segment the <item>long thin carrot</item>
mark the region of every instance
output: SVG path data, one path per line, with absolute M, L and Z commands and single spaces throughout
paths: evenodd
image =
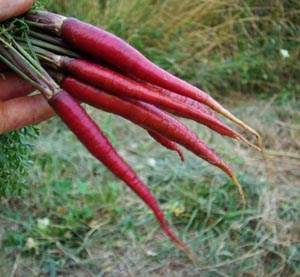
M 216 118 L 216 121 L 218 121 L 217 116 L 214 112 L 213 110 L 201 103 L 196 101 L 193 99 L 173 92 L 163 88 L 157 86 L 147 82 L 143 82 L 143 85 L 147 87 L 153 91 L 155 91 L 160 94 L 164 96 L 186 104 L 187 105 L 199 110 L 202 112 L 207 114 L 212 117 Z M 259 143 L 260 147 L 258 147 L 249 141 L 243 136 L 240 133 L 236 132 L 237 139 L 247 144 L 253 148 L 261 152 L 262 150 L 262 145 L 263 144 Z
M 184 96 L 173 92 L 171 91 L 144 81 L 138 80 L 140 82 L 146 87 L 153 91 L 154 91 L 169 98 L 186 104 L 192 107 L 200 110 L 214 117 L 216 117 L 216 115 L 213 110 L 212 110 L 207 106 L 189 97 Z
M 155 131 L 148 130 L 149 135 L 160 144 L 166 148 L 172 151 L 178 152 L 177 153 L 180 158 L 182 162 L 183 161 L 185 160 L 184 156 L 182 152 L 176 143 L 167 138 L 159 133 Z
M 68 43 L 80 50 L 104 61 L 112 65 L 129 74 L 151 83 L 196 100 L 208 106 L 217 112 L 225 116 L 240 126 L 244 129 L 249 131 L 254 134 L 257 138 L 260 138 L 259 134 L 252 128 L 236 117 L 205 92 L 180 79 L 159 67 L 153 63 L 137 50 L 120 38 L 102 29 L 73 18 L 68 18 L 48 12 L 40 11 L 28 16 L 29 20 L 33 21 L 36 25 L 43 26 L 44 29 L 48 29 L 54 31 L 58 34 Z
M 127 100 L 128 101 L 122 101 L 122 99 L 108 95 L 98 89 L 83 83 L 73 78 L 67 77 L 61 84 L 62 88 L 72 94 L 72 96 L 82 101 L 98 108 L 117 113 L 126 118 L 130 118 L 131 121 L 141 126 L 144 126 L 148 129 L 153 130 L 173 141 L 183 146 L 199 157 L 214 165 L 222 170 L 231 178 L 233 182 L 238 188 L 244 202 L 244 195 L 241 187 L 231 168 L 220 159 L 214 151 L 209 148 L 206 144 L 197 137 L 197 135 L 190 130 L 182 123 L 168 114 L 153 106 L 145 103 Z
M 208 127 L 222 135 L 237 139 L 238 139 L 242 136 L 216 118 L 200 110 L 168 97 L 150 90 L 146 87 L 136 81 L 105 67 L 83 60 L 64 57 L 61 57 L 60 61 L 60 65 L 71 74 L 79 79 L 112 93 L 122 97 L 128 97 L 158 106 L 177 115 L 194 120 Z
M 17 42 L 10 37 L 0 35 L 0 59 L 4 62 L 13 70 L 39 90 L 56 113 L 65 123 L 92 155 L 100 161 L 112 171 L 112 172 L 122 180 L 147 204 L 154 214 L 159 222 L 165 234 L 182 250 L 195 262 L 194 256 L 187 247 L 173 232 L 163 214 L 155 198 L 147 187 L 138 177 L 130 166 L 121 158 L 98 126 L 74 98 L 65 91 L 61 89 L 40 64 L 40 63 L 21 49 Z
M 184 96 L 180 95 L 175 96 L 176 94 L 167 90 L 149 85 L 147 86 L 143 83 L 138 82 L 103 66 L 89 62 L 89 61 L 58 56 L 58 64 L 70 73 L 82 80 L 90 84 L 97 86 L 122 97 L 124 96 L 152 104 L 166 110 L 179 116 L 191 119 L 206 126 L 220 134 L 226 136 L 242 141 L 259 151 L 261 150 L 254 145 L 237 132 L 222 122 L 212 113 L 207 108 L 203 108 L 203 104 L 197 102 Z M 154 90 L 150 90 L 149 88 L 154 88 Z
M 101 130 L 80 105 L 65 91 L 60 91 L 48 101 L 55 111 L 62 119 L 69 128 L 89 151 L 92 155 L 100 161 L 111 171 L 128 185 L 149 207 L 153 212 L 166 235 L 181 249 L 191 256 L 191 254 L 187 247 L 174 233 L 169 226 L 169 225 L 155 198 L 147 187 L 138 177 L 133 170 L 118 154 Z
M 237 178 L 231 168 L 221 160 L 215 152 L 211 149 L 191 131 L 182 123 L 156 107 L 153 106 L 146 103 L 138 103 L 147 110 L 157 115 L 172 129 L 172 122 L 175 126 L 176 132 L 185 134 L 184 138 L 180 137 L 181 144 L 174 136 L 173 140 L 182 145 L 187 149 L 201 158 L 218 167 L 226 173 L 231 179 L 233 183 L 237 188 L 240 194 L 242 199 L 243 205 L 246 203 L 245 196 L 242 188 Z M 164 128 L 164 133 L 167 137 L 168 132 L 168 128 Z M 172 139 L 172 133 L 168 138 Z M 174 132 L 174 128 L 172 131 Z

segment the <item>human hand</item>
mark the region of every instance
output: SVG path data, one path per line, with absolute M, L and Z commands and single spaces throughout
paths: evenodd
M 24 96 L 30 94 L 34 89 L 27 84 L 14 74 L 12 73 L 5 73 L 0 75 L 0 134 L 18 129 L 30 125 L 39 123 L 51 117 L 54 113 L 42 95 Z M 23 14 L 32 6 L 34 0 L 0 0 L 0 22 L 7 19 Z M 24 90 L 18 92 L 18 85 L 20 81 L 24 86 Z
M 28 10 L 29 10 L 32 5 L 34 1 L 35 0 L 0 0 L 0 21 L 3 21 L 10 18 L 18 16 L 24 13 Z

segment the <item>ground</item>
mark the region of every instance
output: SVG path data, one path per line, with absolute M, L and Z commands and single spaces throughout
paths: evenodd
M 119 150 L 151 187 L 159 199 L 164 210 L 180 235 L 199 257 L 199 265 L 195 266 L 163 236 L 151 214 L 136 197 L 91 157 L 66 129 L 55 119 L 50 123 L 44 124 L 34 152 L 35 158 L 30 171 L 30 184 L 32 188 L 25 197 L 1 202 L 0 231 L 1 244 L 4 250 L 0 253 L 1 276 L 38 276 L 42 275 L 61 276 L 132 276 L 136 275 L 157 276 L 228 276 L 294 276 L 300 270 L 299 255 L 300 182 L 299 169 L 300 159 L 299 154 L 300 122 L 299 102 L 295 101 L 282 105 L 278 99 L 261 100 L 236 94 L 237 101 L 225 103 L 238 115 L 260 131 L 264 138 L 268 156 L 267 166 L 261 155 L 243 144 L 231 141 L 212 134 L 208 129 L 187 123 L 207 142 L 232 164 L 246 192 L 248 206 L 243 210 L 236 190 L 222 173 L 186 152 L 186 163 L 181 163 L 176 155 L 161 148 L 144 133 L 124 120 L 91 110 Z

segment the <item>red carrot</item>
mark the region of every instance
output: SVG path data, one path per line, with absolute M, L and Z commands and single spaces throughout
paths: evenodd
M 83 22 L 73 18 L 68 18 L 55 14 L 47 12 L 36 12 L 28 16 L 28 19 L 45 28 L 51 30 L 62 36 L 65 41 L 80 50 L 104 61 L 131 75 L 174 92 L 194 99 L 208 106 L 217 112 L 225 116 L 245 129 L 256 135 L 257 138 L 260 138 L 259 134 L 254 130 L 236 117 L 223 107 L 215 100 L 210 95 L 180 79 L 155 65 L 142 54 L 123 40 L 116 36 L 100 28 Z
M 18 50 L 21 48 L 16 41 L 10 40 L 9 42 L 4 39 L 0 38 L 0 58 L 16 72 L 40 91 L 53 109 L 61 118 L 69 128 L 77 137 L 80 142 L 87 148 L 92 155 L 100 161 L 131 188 L 149 207 L 156 217 L 166 235 L 194 261 L 194 257 L 187 247 L 173 232 L 163 214 L 155 198 L 147 187 L 138 177 L 132 169 L 119 155 L 98 126 L 74 98 L 65 91 L 61 89 L 45 70 L 38 62 L 22 51 L 18 51 L 10 44 L 14 44 Z
M 172 151 L 176 151 L 179 156 L 182 162 L 183 161 L 185 160 L 182 152 L 176 143 L 170 140 L 164 136 L 159 133 L 155 131 L 148 130 L 149 135 L 155 140 L 163 146 L 168 149 Z
M 223 162 L 213 151 L 190 130 L 182 123 L 168 114 L 153 106 L 145 103 L 133 101 L 124 101 L 116 97 L 110 96 L 95 88 L 72 78 L 66 78 L 60 85 L 67 91 L 72 94 L 72 96 L 98 108 L 117 113 L 126 118 L 130 118 L 130 120 L 141 126 L 144 126 L 148 129 L 153 130 L 173 141 L 183 146 L 199 157 L 214 165 L 222 170 L 231 178 L 233 182 L 238 188 L 244 202 L 244 196 L 242 189 L 230 167 Z M 132 105 L 133 102 L 136 105 Z
M 233 183 L 237 188 L 241 196 L 244 206 L 246 202 L 243 190 L 237 178 L 230 167 L 222 161 L 212 149 L 211 149 L 191 131 L 183 124 L 179 121 L 172 117 L 166 113 L 155 107 L 146 103 L 138 103 L 147 110 L 155 114 L 160 117 L 162 121 L 164 121 L 169 127 L 174 132 L 169 136 L 168 128 L 165 128 L 163 134 L 173 140 L 182 145 L 196 155 L 214 165 L 224 171 L 231 179 Z M 185 135 L 183 139 L 179 133 L 180 140 L 176 140 L 178 139 L 172 136 L 178 132 Z M 173 123 L 176 126 L 172 127 Z M 181 140 L 184 143 L 180 143 Z
M 200 111 L 207 114 L 212 117 L 216 119 L 216 121 L 220 122 L 217 117 L 215 113 L 208 107 L 203 104 L 196 101 L 188 97 L 181 95 L 175 93 L 166 89 L 157 86 L 146 82 L 142 82 L 144 86 L 164 96 L 179 102 L 184 103 L 187 105 L 199 110 Z M 246 139 L 245 137 L 238 133 L 234 131 L 236 133 L 237 139 L 242 141 L 259 151 L 263 151 L 258 147 Z
M 65 91 L 61 91 L 49 100 L 50 105 L 63 120 L 69 128 L 89 151 L 93 156 L 103 163 L 106 167 L 122 180 L 146 203 L 153 212 L 165 233 L 179 248 L 183 250 L 189 255 L 191 255 L 187 247 L 173 232 L 170 228 L 168 223 L 155 198 L 147 187 L 138 177 L 133 170 L 118 154 L 101 130 L 81 106 Z
M 182 161 L 184 161 L 184 157 L 182 153 L 177 144 L 156 131 L 152 129 L 153 127 L 149 122 L 154 115 L 149 112 L 148 111 L 148 115 L 145 110 L 136 102 L 122 99 L 110 94 L 105 93 L 105 92 L 82 83 L 81 82 L 70 77 L 61 80 L 61 86 L 72 95 L 72 96 L 80 101 L 87 103 L 100 109 L 105 111 L 119 115 L 136 124 L 147 130 L 150 135 L 157 141 L 165 147 L 173 151 L 177 152 L 180 157 Z
M 24 80 L 14 73 L 10 72 L 5 72 L 0 75 L 0 101 L 5 101 L 9 99 L 10 99 L 27 95 L 34 90 L 34 89 L 30 83 Z
M 175 93 L 171 91 L 152 84 L 144 81 L 138 80 L 140 82 L 146 87 L 153 91 L 154 91 L 171 99 L 173 99 L 176 101 L 178 101 L 197 109 L 214 117 L 216 117 L 216 115 L 213 110 L 212 110 L 207 106 L 199 102 L 198 102 L 191 98 Z
M 85 60 L 73 59 L 65 57 L 61 57 L 60 61 L 60 65 L 71 74 L 84 81 L 107 91 L 122 97 L 127 97 L 145 102 L 147 102 L 160 107 L 177 115 L 194 120 L 208 127 L 222 135 L 236 139 L 240 139 L 241 135 L 236 132 L 216 118 L 202 111 L 178 101 L 175 101 L 168 97 L 150 90 L 146 87 L 136 81 L 129 78 L 112 70 L 96 64 L 91 63 Z

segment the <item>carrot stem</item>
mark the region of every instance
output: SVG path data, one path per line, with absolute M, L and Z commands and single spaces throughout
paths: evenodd
M 67 48 L 67 46 L 63 41 L 61 38 L 52 36 L 42 33 L 30 30 L 29 33 L 29 35 L 38 39 L 55 45 L 60 46 L 64 48 Z

